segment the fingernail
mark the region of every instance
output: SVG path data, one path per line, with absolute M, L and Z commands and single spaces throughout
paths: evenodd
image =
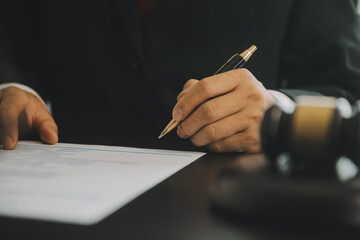
M 182 113 L 181 109 L 176 108 L 173 113 L 173 118 L 178 121 L 182 120 L 183 112 Z

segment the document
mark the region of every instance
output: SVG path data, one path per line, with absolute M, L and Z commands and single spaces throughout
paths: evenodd
M 21 141 L 15 150 L 0 150 L 0 215 L 5 216 L 35 219 L 85 225 L 94 224 L 100 221 L 143 193 L 206 153 L 133 148 L 90 145 L 69 144 L 59 143 L 55 145 L 47 145 L 35 142 Z

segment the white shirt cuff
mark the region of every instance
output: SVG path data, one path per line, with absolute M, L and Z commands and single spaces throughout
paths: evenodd
M 286 95 L 284 93 L 274 90 L 268 90 L 268 91 L 276 100 L 277 104 L 278 104 L 285 107 L 286 109 L 293 108 L 296 104 L 295 102 Z

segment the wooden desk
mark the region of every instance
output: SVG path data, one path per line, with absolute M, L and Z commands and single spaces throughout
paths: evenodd
M 189 239 L 204 239 L 208 240 L 215 239 L 219 240 L 234 239 L 338 239 L 351 238 L 358 239 L 360 235 L 359 230 L 322 226 L 307 226 L 303 224 L 274 223 L 268 220 L 240 217 L 231 217 L 220 214 L 211 207 L 209 195 L 211 184 L 218 172 L 245 159 L 250 162 L 261 164 L 263 157 L 258 155 L 225 154 L 227 155 L 208 154 L 201 158 L 142 195 L 100 223 L 92 226 L 82 226 L 16 219 L 0 218 L 0 239 L 63 239 Z

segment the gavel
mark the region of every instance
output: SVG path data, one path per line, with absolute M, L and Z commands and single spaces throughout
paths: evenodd
M 360 202 L 358 201 L 360 185 L 359 171 L 360 157 L 360 101 L 352 105 L 343 98 L 338 98 L 311 96 L 298 97 L 294 106 L 277 104 L 268 109 L 264 115 L 261 127 L 261 140 L 265 158 L 260 155 L 244 155 L 239 157 L 237 164 L 221 171 L 217 176 L 212 185 L 211 192 L 212 202 L 215 210 L 224 210 L 219 213 L 233 214 L 238 212 L 241 219 L 247 216 L 260 216 L 271 221 L 275 218 L 288 223 L 289 219 L 306 223 L 311 222 L 318 226 L 319 222 L 340 225 L 342 224 L 360 226 Z M 259 160 L 250 168 L 246 166 L 254 163 L 254 160 Z
M 285 157 L 291 161 L 291 167 L 293 172 L 320 173 L 334 173 L 337 160 L 342 157 L 349 158 L 355 165 L 360 166 L 360 100 L 351 106 L 347 100 L 343 98 L 339 98 L 314 96 L 302 96 L 296 99 L 294 106 L 285 106 L 276 104 L 267 110 L 264 115 L 261 128 L 261 134 L 262 148 L 264 152 L 273 162 Z

